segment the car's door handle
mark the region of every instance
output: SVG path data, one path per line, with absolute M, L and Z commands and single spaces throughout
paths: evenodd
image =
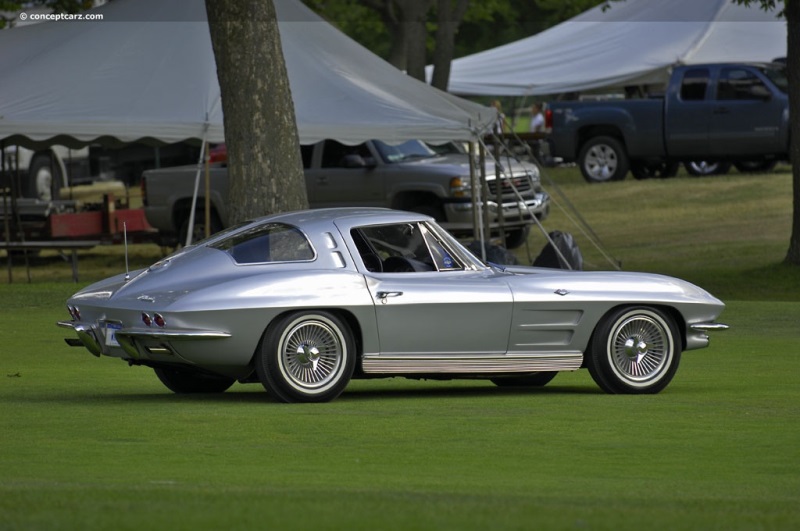
M 317 178 L 317 184 L 324 185 L 328 184 L 329 180 L 327 176 L 321 176 Z
M 714 109 L 713 113 L 716 114 L 728 114 L 730 113 L 730 109 L 726 107 L 718 107 Z
M 392 297 L 397 297 L 403 295 L 403 291 L 378 291 L 376 295 L 384 304 L 386 302 L 387 298 Z

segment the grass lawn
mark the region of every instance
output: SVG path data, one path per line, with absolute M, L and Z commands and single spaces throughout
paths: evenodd
M 54 321 L 68 317 L 62 303 L 74 290 L 68 265 L 47 254 L 35 259 L 31 284 L 24 283 L 24 270 L 15 267 L 15 284 L 0 284 L 0 530 L 11 529 L 532 529 L 797 529 L 800 525 L 800 358 L 800 273 L 780 264 L 788 244 L 791 210 L 789 173 L 700 179 L 683 178 L 589 186 L 571 168 L 548 172 L 626 269 L 665 272 L 699 283 L 729 303 L 721 319 L 733 328 L 714 335 L 710 349 L 686 352 L 674 382 L 656 396 L 614 396 L 602 394 L 585 371 L 563 374 L 542 390 L 505 390 L 483 382 L 354 381 L 336 402 L 317 405 L 287 405 L 271 402 L 259 385 L 237 385 L 221 396 L 182 397 L 167 392 L 148 368 L 130 368 L 118 360 L 94 358 L 86 350 L 67 347 Z M 98 248 L 81 254 L 82 283 L 122 270 L 120 249 Z M 546 227 L 575 233 L 589 268 L 605 268 L 602 257 L 556 207 Z M 161 253 L 155 246 L 134 247 L 132 264 L 148 263 Z M 537 254 L 544 239 L 533 233 L 530 253 Z

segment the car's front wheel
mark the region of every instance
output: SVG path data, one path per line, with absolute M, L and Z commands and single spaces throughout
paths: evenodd
M 235 379 L 201 373 L 182 371 L 158 367 L 153 370 L 161 382 L 169 389 L 175 393 L 179 394 L 202 393 L 220 393 L 225 391 L 235 383 Z
M 629 169 L 629 160 L 624 146 L 621 141 L 609 136 L 597 136 L 587 141 L 582 148 L 579 155 L 579 166 L 586 181 L 592 183 L 606 182 L 624 179 Z
M 681 343 L 680 336 L 673 318 L 658 309 L 650 307 L 625 307 L 617 310 L 604 317 L 598 325 L 591 340 L 590 348 L 586 355 L 586 364 L 592 377 L 599 387 L 608 393 L 631 394 L 651 394 L 660 392 L 669 384 L 678 368 L 681 354 Z
M 276 399 L 283 402 L 325 402 L 336 398 L 346 387 L 354 371 L 356 355 L 352 333 L 346 323 L 337 316 L 327 311 L 300 311 L 283 316 L 269 326 L 264 335 L 255 360 L 257 374 L 263 386 Z

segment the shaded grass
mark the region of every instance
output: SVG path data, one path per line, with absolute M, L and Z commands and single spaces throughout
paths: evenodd
M 486 529 L 575 528 L 608 529 L 792 529 L 800 525 L 800 450 L 800 398 L 796 383 L 800 362 L 794 352 L 800 338 L 800 302 L 733 302 L 723 316 L 733 329 L 715 336 L 711 349 L 686 353 L 674 382 L 657 396 L 614 396 L 602 394 L 585 371 L 559 375 L 546 389 L 509 391 L 484 382 L 421 382 L 398 379 L 353 382 L 339 400 L 321 405 L 289 405 L 273 403 L 258 385 L 236 385 L 225 395 L 175 396 L 163 388 L 148 368 L 128 368 L 120 360 L 100 359 L 63 344 L 64 332 L 52 324 L 65 316 L 63 301 L 73 288 L 68 284 L 6 285 L 0 316 L 4 340 L 0 360 L 0 529 L 280 528 L 285 529 Z

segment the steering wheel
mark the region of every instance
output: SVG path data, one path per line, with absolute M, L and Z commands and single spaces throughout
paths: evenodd
M 405 258 L 400 256 L 392 256 L 383 261 L 383 270 L 386 272 L 395 272 L 397 273 L 414 272 L 415 269 L 411 262 Z

